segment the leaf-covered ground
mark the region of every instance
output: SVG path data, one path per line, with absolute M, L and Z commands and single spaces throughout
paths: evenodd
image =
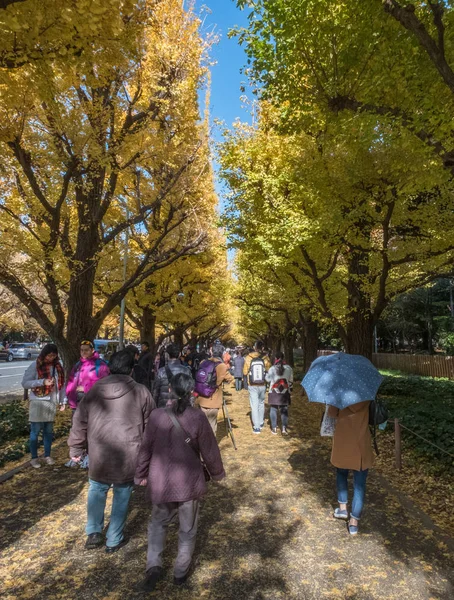
M 172 563 L 176 550 L 176 527 L 171 525 L 165 559 L 168 574 L 151 597 L 184 600 L 207 598 L 215 600 L 346 599 L 452 600 L 454 596 L 454 558 L 452 541 L 430 526 L 419 510 L 408 506 L 385 485 L 383 476 L 373 470 L 369 479 L 366 509 L 359 537 L 349 538 L 344 523 L 334 521 L 331 515 L 336 501 L 333 470 L 329 463 L 329 441 L 318 438 L 320 409 L 296 396 L 291 408 L 291 436 L 272 436 L 268 429 L 258 436 L 251 433 L 247 392 L 228 391 L 228 400 L 239 450 L 235 452 L 222 424 L 219 429 L 220 444 L 228 477 L 223 483 L 211 485 L 202 507 L 194 573 L 189 583 L 180 590 L 172 584 Z M 131 541 L 117 554 L 109 556 L 102 550 L 84 551 L 85 504 L 87 490 L 86 473 L 61 466 L 66 459 L 67 449 L 62 444 L 56 454 L 58 466 L 24 471 L 1 486 L 0 585 L 5 599 L 138 599 L 146 596 L 136 588 L 144 575 L 147 523 L 151 509 L 144 501 L 142 488 L 134 493 L 126 531 Z

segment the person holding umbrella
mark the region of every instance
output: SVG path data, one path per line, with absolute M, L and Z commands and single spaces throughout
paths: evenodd
M 358 533 L 358 526 L 363 510 L 368 472 L 373 465 L 373 456 L 369 426 L 369 408 L 376 395 L 383 378 L 371 362 L 363 356 L 339 353 L 318 358 L 312 364 L 302 383 L 310 401 L 328 404 L 327 417 L 337 418 L 333 439 L 331 462 L 337 469 L 336 478 L 339 507 L 334 510 L 334 518 L 347 520 L 349 534 L 354 535 Z M 353 485 L 354 489 L 350 519 L 348 520 L 348 477 L 350 471 L 353 471 Z

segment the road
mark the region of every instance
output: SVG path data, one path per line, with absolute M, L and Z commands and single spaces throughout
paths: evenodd
M 22 393 L 22 388 L 21 383 L 23 375 L 27 368 L 33 361 L 22 360 L 18 360 L 11 363 L 0 363 L 0 397 L 11 394 L 13 395 Z

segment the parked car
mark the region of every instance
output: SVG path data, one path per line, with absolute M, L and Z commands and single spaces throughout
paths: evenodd
M 10 362 L 14 359 L 13 355 L 9 349 L 7 349 L 2 345 L 0 345 L 0 360 L 4 360 Z
M 30 360 L 34 359 L 38 357 L 41 351 L 39 345 L 35 343 L 22 343 L 12 343 L 8 350 L 11 353 L 12 357 L 10 360 L 17 359 L 25 359 Z
M 94 342 L 95 349 L 99 354 L 102 359 L 109 361 L 110 357 L 117 351 L 119 345 L 119 341 L 115 340 L 95 339 Z

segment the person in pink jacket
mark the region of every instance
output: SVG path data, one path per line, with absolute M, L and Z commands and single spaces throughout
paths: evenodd
M 66 388 L 66 393 L 69 405 L 74 413 L 78 405 L 84 394 L 88 393 L 97 381 L 110 375 L 109 367 L 105 361 L 100 358 L 98 353 L 95 352 L 93 342 L 86 340 L 82 340 L 80 347 L 80 359 L 73 368 L 69 376 Z

